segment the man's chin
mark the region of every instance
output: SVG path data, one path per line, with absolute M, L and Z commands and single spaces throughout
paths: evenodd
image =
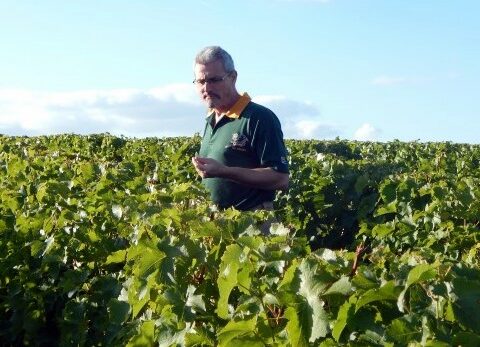
M 209 108 L 216 108 L 214 107 L 218 104 L 216 102 L 211 99 L 206 99 L 205 101 L 205 105 Z

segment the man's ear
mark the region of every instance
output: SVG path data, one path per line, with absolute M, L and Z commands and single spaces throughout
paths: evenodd
M 237 77 L 238 75 L 236 70 L 232 71 L 231 73 L 234 83 L 236 83 L 237 79 Z

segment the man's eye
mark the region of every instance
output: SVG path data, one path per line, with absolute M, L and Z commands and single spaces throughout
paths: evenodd
M 198 85 L 203 85 L 206 83 L 212 84 L 216 84 L 224 80 L 225 78 L 228 74 L 227 74 L 222 77 L 219 77 L 219 76 L 203 79 L 196 79 L 192 82 Z

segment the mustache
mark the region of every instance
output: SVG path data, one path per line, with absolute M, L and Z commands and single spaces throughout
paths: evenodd
M 204 96 L 213 97 L 220 98 L 220 96 L 218 94 L 214 93 L 205 93 Z

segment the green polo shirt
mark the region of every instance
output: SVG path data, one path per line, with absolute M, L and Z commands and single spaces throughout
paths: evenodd
M 287 151 L 285 147 L 280 123 L 276 115 L 267 108 L 251 101 L 246 92 L 225 116 L 216 125 L 212 126 L 215 116 L 214 112 L 208 116 L 200 149 L 198 156 L 212 158 L 228 166 L 250 168 L 269 167 L 279 172 L 288 173 Z M 273 201 L 275 194 L 275 190 L 266 190 L 245 186 L 228 179 L 220 178 L 205 178 L 202 182 L 210 192 L 212 201 L 221 208 L 234 207 L 240 210 L 247 210 L 267 201 Z

